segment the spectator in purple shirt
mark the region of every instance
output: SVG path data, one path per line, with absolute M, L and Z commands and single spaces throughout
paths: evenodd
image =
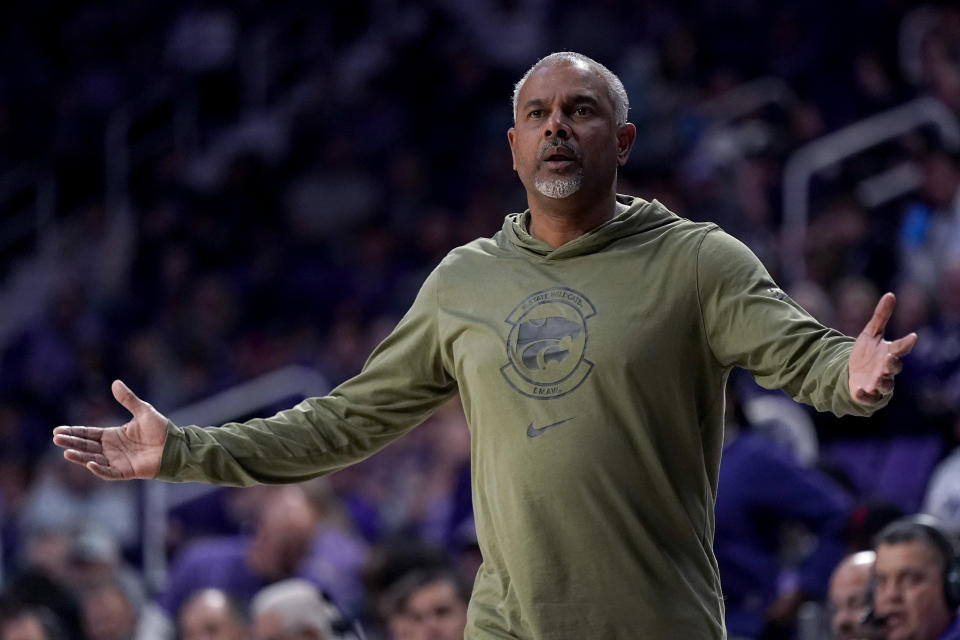
M 800 604 L 807 599 L 821 599 L 825 593 L 830 574 L 844 554 L 842 534 L 852 502 L 842 489 L 816 470 L 801 466 L 771 441 L 760 435 L 737 429 L 736 424 L 728 424 L 717 491 L 715 548 L 726 605 L 726 622 L 730 636 L 757 639 L 788 637 Z M 798 565 L 793 585 L 780 586 L 784 568 L 779 560 L 783 523 L 800 523 L 816 536 L 816 544 Z

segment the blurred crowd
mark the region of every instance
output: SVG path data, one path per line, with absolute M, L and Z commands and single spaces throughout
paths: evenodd
M 840 606 L 827 596 L 831 573 L 845 566 L 863 567 L 877 535 L 898 518 L 923 511 L 938 517 L 948 538 L 960 530 L 960 152 L 936 128 L 924 127 L 842 160 L 811 180 L 808 229 L 802 241 L 783 236 L 783 167 L 794 152 L 832 132 L 921 96 L 935 97 L 954 117 L 960 116 L 960 12 L 948 3 L 712 0 L 572 3 L 565 0 L 341 0 L 318 5 L 300 1 L 39 2 L 0 6 L 0 176 L 25 166 L 53 177 L 57 194 L 52 257 L 0 236 L 0 276 L 11 281 L 18 266 L 52 272 L 51 285 L 17 301 L 39 311 L 0 336 L 0 640 L 52 638 L 103 640 L 179 638 L 455 638 L 462 632 L 466 597 L 479 561 L 470 505 L 469 436 L 459 405 L 451 403 L 392 447 L 360 464 L 304 486 L 213 491 L 170 509 L 163 543 L 170 570 L 161 585 L 144 578 L 144 501 L 142 484 L 105 484 L 49 450 L 55 424 L 118 424 L 126 419 L 109 394 L 109 381 L 118 377 L 165 414 L 289 363 L 316 370 L 333 385 L 358 372 L 369 352 L 403 314 L 427 273 L 455 245 L 497 232 L 506 214 L 526 207 L 506 146 L 512 85 L 538 57 L 555 50 L 578 50 L 610 66 L 627 87 L 639 136 L 618 190 L 663 202 L 681 216 L 717 222 L 756 252 L 788 293 L 824 323 L 856 336 L 886 289 L 899 297 L 888 335 L 921 334 L 889 407 L 870 420 L 825 417 L 756 386 L 748 376 L 731 376 L 729 422 L 717 502 L 716 544 L 731 637 L 819 639 Z M 778 89 L 756 105 L 730 97 L 756 78 L 774 78 Z M 882 198 L 866 186 L 877 174 L 908 178 Z M 782 267 L 786 254 L 802 255 L 805 271 L 797 276 Z M 874 602 L 859 584 L 855 609 Z

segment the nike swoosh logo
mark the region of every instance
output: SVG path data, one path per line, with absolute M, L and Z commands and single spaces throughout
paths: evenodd
M 568 419 L 561 420 L 545 426 L 541 428 L 535 428 L 533 422 L 529 423 L 526 433 L 528 437 L 533 438 L 538 436 L 553 428 L 573 419 L 574 418 L 566 418 Z

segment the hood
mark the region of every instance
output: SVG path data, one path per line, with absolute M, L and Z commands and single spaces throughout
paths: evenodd
M 617 194 L 616 198 L 619 203 L 627 205 L 628 209 L 603 224 L 559 247 L 555 248 L 529 234 L 530 218 L 531 214 L 529 209 L 523 212 L 509 214 L 505 219 L 501 232 L 504 239 L 515 248 L 523 253 L 531 254 L 549 260 L 559 260 L 593 253 L 601 250 L 611 243 L 622 238 L 654 229 L 679 218 L 656 200 L 647 201 L 642 198 Z

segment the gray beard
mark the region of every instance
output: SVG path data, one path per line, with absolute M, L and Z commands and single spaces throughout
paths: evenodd
M 560 199 L 568 197 L 577 192 L 582 185 L 583 177 L 582 172 L 577 172 L 576 174 L 568 176 L 542 177 L 535 178 L 535 188 L 543 195 L 555 199 Z

